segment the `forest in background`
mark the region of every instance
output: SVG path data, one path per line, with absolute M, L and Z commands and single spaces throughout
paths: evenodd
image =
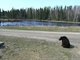
M 53 8 L 49 7 L 39 8 L 33 9 L 35 8 L 30 8 L 22 9 L 24 8 L 20 9 L 16 9 L 12 8 L 11 10 L 6 11 L 2 9 L 0 9 L 0 20 L 11 19 L 16 19 L 14 20 L 19 19 L 23 19 L 28 20 L 26 19 L 37 20 L 42 21 L 42 20 L 46 21 L 45 20 L 49 21 L 53 20 L 51 21 L 65 21 L 76 22 L 80 22 L 80 6 L 73 6 L 75 7 L 71 6 L 67 6 L 63 7 L 61 6 L 57 6 Z

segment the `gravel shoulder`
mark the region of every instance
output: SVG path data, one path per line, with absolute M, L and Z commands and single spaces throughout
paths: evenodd
M 21 37 L 28 38 L 40 39 L 44 40 L 42 39 L 49 41 L 58 41 L 59 37 L 62 36 L 67 36 L 70 40 L 71 41 L 76 43 L 80 43 L 80 33 L 78 32 L 53 32 L 43 31 L 39 31 L 25 30 L 18 30 L 4 29 L 0 29 L 0 35 L 9 36 Z

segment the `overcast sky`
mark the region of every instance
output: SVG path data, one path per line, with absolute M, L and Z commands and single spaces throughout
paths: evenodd
M 0 0 L 0 8 L 6 10 L 10 10 L 12 8 L 18 9 L 23 8 L 30 8 L 28 7 L 38 8 L 48 6 L 54 7 L 55 6 L 66 6 L 64 5 L 68 6 L 73 5 L 71 6 L 78 5 L 79 7 L 80 3 L 80 0 Z

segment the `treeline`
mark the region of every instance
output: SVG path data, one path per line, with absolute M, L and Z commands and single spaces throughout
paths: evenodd
M 58 7 L 59 6 L 52 8 L 51 7 L 47 7 L 35 9 L 34 8 L 20 9 L 16 9 L 12 8 L 12 9 L 8 11 L 3 11 L 5 10 L 0 9 L 0 19 L 29 19 L 42 20 L 49 20 L 62 21 L 67 21 L 76 22 L 80 22 L 80 6 L 73 6 L 75 7 L 70 6 L 66 6 L 64 7 L 60 6 Z

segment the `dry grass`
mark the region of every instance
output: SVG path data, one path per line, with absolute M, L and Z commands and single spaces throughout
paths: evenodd
M 80 27 L 78 26 L 66 26 L 68 27 L 60 26 L 4 26 L 0 27 L 0 28 L 5 29 L 11 29 L 24 30 L 33 30 L 46 31 L 51 31 L 64 32 L 80 32 Z
M 5 45 L 6 47 L 2 49 L 0 49 L 2 52 L 2 56 L 1 60 L 79 60 L 80 59 L 79 55 L 75 54 L 77 52 L 74 51 L 75 49 L 76 48 L 70 49 L 63 48 L 61 47 L 59 42 L 49 42 L 48 40 L 48 42 L 44 40 L 40 40 L 32 39 L 24 38 L 10 37 L 6 36 L 8 37 L 4 36 L 0 36 L 0 41 L 6 42 L 5 43 Z

